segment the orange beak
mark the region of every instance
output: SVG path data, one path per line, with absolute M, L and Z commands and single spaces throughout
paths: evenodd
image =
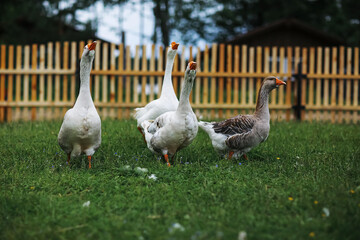
M 177 50 L 177 49 L 179 45 L 179 43 L 173 42 L 172 41 L 171 46 L 173 50 Z
M 285 82 L 280 80 L 277 78 L 276 79 L 276 85 L 286 85 L 286 83 Z
M 189 64 L 190 70 L 195 70 L 197 66 L 197 63 L 193 61 L 192 60 Z
M 94 43 L 90 43 L 86 46 L 88 46 L 89 51 L 94 50 L 95 50 L 96 45 L 96 41 L 92 42 Z

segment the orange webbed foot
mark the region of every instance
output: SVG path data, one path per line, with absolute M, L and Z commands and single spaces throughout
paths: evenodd
M 164 157 L 167 163 L 167 166 L 170 167 L 171 166 L 169 161 L 168 154 L 165 154 Z
M 89 164 L 89 169 L 91 169 L 91 156 L 86 157 L 88 158 Z

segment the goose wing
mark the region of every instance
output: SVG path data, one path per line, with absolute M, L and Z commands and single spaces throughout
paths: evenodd
M 255 123 L 255 120 L 252 115 L 238 115 L 238 116 L 213 124 L 213 128 L 216 133 L 220 133 L 225 135 L 227 136 L 231 136 L 235 134 L 243 134 L 248 132 L 251 131 Z
M 228 119 L 224 121 L 214 124 L 214 132 L 221 133 L 229 137 L 225 141 L 226 145 L 231 149 L 241 149 L 245 148 L 251 144 L 251 137 L 253 134 L 253 128 L 256 121 L 252 115 L 240 115 L 233 118 Z

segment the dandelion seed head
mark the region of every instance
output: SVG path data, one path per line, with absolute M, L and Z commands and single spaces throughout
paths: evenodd
M 169 228 L 169 230 L 168 228 L 169 233 L 174 233 L 176 231 L 181 231 L 181 232 L 185 231 L 185 228 L 179 223 L 173 223 Z
M 90 201 L 87 201 L 83 203 L 82 207 L 89 207 L 90 205 Z
M 157 179 L 156 175 L 155 174 L 151 174 L 148 178 L 153 180 L 156 181 Z
M 330 215 L 330 210 L 327 208 L 325 207 L 321 210 L 323 211 L 322 216 L 325 217 L 329 217 Z

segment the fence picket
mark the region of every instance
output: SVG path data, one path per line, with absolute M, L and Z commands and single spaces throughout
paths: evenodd
M 124 77 L 121 75 L 119 75 L 117 79 L 118 87 L 118 91 L 117 100 L 118 104 L 124 103 L 123 102 L 124 94 L 123 89 Z M 119 51 L 118 60 L 118 71 L 122 72 L 123 70 L 124 72 L 124 59 L 126 55 L 125 56 L 124 49 L 124 45 L 122 44 L 121 43 L 118 47 Z M 119 107 L 117 109 L 117 116 L 119 119 L 123 118 L 123 108 Z
M 345 55 L 344 57 L 345 51 L 343 50 L 345 50 L 344 46 L 340 46 L 339 51 L 339 73 L 340 75 L 344 75 L 345 59 Z M 343 106 L 344 104 L 344 79 L 342 78 L 340 78 L 339 83 L 339 94 L 338 105 Z M 343 122 L 343 111 L 341 110 L 339 111 L 338 112 L 338 121 L 339 123 Z
M 358 120 L 359 103 L 358 99 L 359 95 L 359 79 L 354 79 L 353 96 L 353 106 L 355 110 L 353 112 L 353 121 L 356 125 L 358 123 L 359 119 Z M 355 76 L 359 76 L 359 49 L 360 48 L 356 47 L 354 49 L 354 71 L 353 75 Z
M 277 105 L 277 96 L 278 92 L 277 91 L 273 91 L 271 92 L 270 101 L 270 105 L 269 103 L 270 108 L 273 108 L 271 111 L 271 119 L 273 120 L 277 120 L 278 116 L 277 117 L 277 112 L 274 108 Z M 277 75 L 277 69 L 278 65 L 277 56 L 277 52 L 278 48 L 276 47 L 272 47 L 272 55 L 271 59 L 272 59 L 271 69 L 272 75 Z
M 24 74 L 23 85 L 24 83 L 23 90 L 23 101 L 26 103 L 30 102 L 29 101 L 29 76 L 27 73 L 25 76 Z M 29 70 L 30 66 L 30 49 L 29 45 L 26 45 L 24 49 L 24 67 L 22 67 L 26 70 Z M 28 107 L 24 107 L 23 110 L 23 114 L 22 112 L 23 117 L 22 118 L 26 120 L 30 120 L 29 112 L 29 108 Z
M 71 64 L 70 68 L 74 73 L 76 70 L 77 65 L 76 50 L 76 42 L 72 42 L 71 45 Z M 76 78 L 75 74 L 71 74 L 70 81 L 71 79 L 70 90 L 70 101 L 71 103 L 75 103 L 76 85 Z
M 94 83 L 93 87 L 90 91 L 94 93 L 94 102 L 95 106 L 101 115 L 102 109 L 101 110 L 98 103 L 100 102 L 100 76 L 96 75 L 92 78 L 94 78 Z M 98 40 L 95 49 L 96 54 L 95 55 L 94 66 L 94 70 L 100 70 L 100 65 L 101 47 L 102 43 L 99 41 Z M 90 82 L 92 82 L 91 79 L 90 77 Z
M 247 73 L 247 47 L 246 45 L 242 45 L 242 50 L 241 57 L 242 55 L 241 64 L 241 73 Z M 241 96 L 240 102 L 241 106 L 247 105 L 246 100 L 246 83 L 247 79 L 245 78 L 241 78 Z M 243 111 L 242 109 L 241 114 L 245 114 L 246 113 L 244 109 Z
M 47 77 L 47 99 L 46 99 L 48 103 L 52 104 L 53 102 L 53 78 L 52 74 L 48 74 Z M 49 42 L 47 46 L 47 69 L 51 71 L 53 70 L 53 43 L 51 42 Z M 47 109 L 46 107 L 46 113 L 45 118 L 48 119 L 53 119 L 53 113 L 54 109 L 52 107 L 48 107 Z
M 308 80 L 309 84 L 308 99 L 307 104 L 309 107 L 313 107 L 314 105 L 314 91 L 315 79 L 312 78 Z M 311 47 L 310 49 L 309 64 L 309 74 L 314 74 L 315 72 L 315 47 Z M 313 118 L 313 110 L 311 109 L 308 110 L 309 121 L 312 122 Z M 316 93 L 315 98 L 317 98 L 317 94 Z M 305 80 L 306 79 L 302 80 L 305 81 Z
M 322 85 L 321 80 L 319 77 L 316 81 L 316 100 L 315 105 L 318 107 L 320 107 L 322 103 L 321 102 L 322 97 L 321 96 Z M 322 47 L 318 47 L 317 50 L 317 74 L 321 75 L 322 71 Z M 321 116 L 320 110 L 316 110 L 316 120 L 319 121 Z
M 336 122 L 335 110 L 332 110 L 336 107 L 337 103 L 337 98 L 336 94 L 337 86 L 337 79 L 332 79 L 331 94 L 331 104 L 332 108 L 331 113 L 331 122 L 334 123 Z M 334 47 L 332 49 L 332 74 L 337 74 L 337 49 L 338 48 Z
M 196 105 L 200 105 L 200 94 L 201 82 L 201 78 L 197 77 L 196 79 L 195 86 L 195 103 Z M 198 69 L 197 72 L 200 72 L 201 60 L 201 51 L 199 47 L 198 46 L 197 51 L 196 59 L 197 65 L 198 66 L 197 69 Z M 198 118 L 200 115 L 200 110 L 198 109 L 196 109 L 195 112 Z
M 306 90 L 307 84 L 306 79 L 301 79 L 301 82 L 298 84 L 302 84 L 302 89 L 301 96 L 299 96 L 301 99 L 301 105 L 304 106 L 306 105 L 306 95 L 307 91 Z M 306 68 L 308 61 L 308 52 L 307 48 L 303 48 L 302 51 L 302 69 L 303 73 L 307 73 L 307 69 Z M 304 109 L 302 109 L 301 112 L 301 120 L 305 120 L 306 118 L 306 113 Z
M 352 79 L 346 79 L 345 81 L 346 95 L 346 99 L 345 106 L 350 107 L 351 105 L 351 85 Z M 347 49 L 347 58 L 346 75 L 351 76 L 352 60 L 352 50 L 349 46 Z M 347 110 L 345 112 L 345 121 L 346 123 L 350 123 L 351 117 L 350 112 L 351 111 Z
M 63 68 L 64 70 L 68 70 L 68 59 L 69 55 L 68 54 L 69 48 L 69 44 L 67 41 L 63 43 Z M 69 101 L 68 100 L 68 76 L 66 75 L 64 75 L 62 80 L 63 88 L 62 86 L 63 92 L 62 101 L 65 102 Z M 63 108 L 62 109 L 62 116 L 64 116 L 67 110 L 65 107 Z
M 159 72 L 161 72 L 165 71 L 163 69 L 163 55 L 164 51 L 162 46 L 160 46 L 159 49 L 159 53 L 157 67 L 157 71 Z M 157 77 L 158 91 L 157 98 L 159 98 L 161 94 L 162 86 L 162 76 L 157 76 L 156 79 Z
M 226 103 L 230 105 L 232 101 L 232 94 L 233 96 L 232 87 L 232 78 L 228 77 L 226 80 L 226 94 L 227 92 L 226 99 Z M 227 72 L 230 73 L 232 72 L 232 57 L 233 59 L 232 50 L 232 45 L 227 45 Z M 231 113 L 230 109 L 227 109 L 226 112 L 226 118 L 230 118 L 231 114 Z
M 234 110 L 234 115 L 238 115 L 239 95 L 239 79 L 240 78 L 237 77 L 233 78 L 234 84 L 234 92 L 233 103 L 236 107 Z M 239 73 L 240 65 L 240 48 L 237 44 L 234 48 L 234 73 L 237 74 Z
M 248 104 L 250 105 L 254 105 L 254 78 L 249 78 L 248 81 L 248 87 L 249 85 L 248 94 Z M 255 55 L 255 49 L 254 47 L 250 47 L 249 50 L 249 73 L 254 73 Z
M 39 77 L 39 102 L 44 103 L 45 101 L 45 96 L 44 98 L 45 92 L 45 85 L 44 78 L 45 78 L 44 74 L 41 74 Z M 44 70 L 45 68 L 45 45 L 41 44 L 40 46 L 39 59 L 39 69 Z M 38 119 L 41 120 L 45 119 L 44 118 L 45 111 L 44 107 L 39 107 Z
M 55 104 L 60 104 L 60 91 L 61 93 L 60 84 L 60 75 L 55 75 L 55 90 L 54 88 L 55 94 Z M 56 42 L 55 45 L 55 70 L 59 71 L 60 69 L 60 42 Z M 58 106 L 56 107 L 55 108 L 54 115 L 55 119 L 59 119 L 60 117 L 60 110 Z
M 286 97 L 285 102 L 287 106 L 290 106 L 291 104 L 292 88 L 292 84 L 291 77 L 289 77 L 287 78 L 286 93 Z M 293 48 L 291 47 L 287 47 L 287 74 L 291 74 L 293 66 L 292 65 L 292 60 L 293 52 L 292 54 Z M 291 109 L 287 109 L 286 112 L 286 121 L 290 121 L 291 117 Z
M 205 106 L 206 105 L 209 103 L 209 79 L 208 77 L 204 77 L 202 78 L 203 86 L 203 93 L 202 102 Z M 204 73 L 208 73 L 209 71 L 209 52 L 208 45 L 205 45 L 204 56 L 204 64 L 203 71 Z M 202 111 L 205 118 L 209 118 L 209 112 L 207 109 L 203 109 Z
M 150 71 L 155 71 L 155 46 L 156 45 L 152 44 L 151 49 L 150 67 Z M 155 80 L 154 76 L 151 76 L 150 79 L 150 88 L 149 101 L 153 101 L 154 99 L 154 94 Z
M 193 57 L 192 53 L 193 54 L 192 50 L 192 46 L 189 46 L 189 56 L 188 63 L 191 61 L 193 61 Z M 193 97 L 195 89 L 195 86 L 193 86 L 193 88 L 191 92 L 190 93 L 189 100 L 191 105 L 193 102 Z
M 9 75 L 8 78 L 8 87 L 7 96 L 7 100 L 9 103 L 13 102 L 13 98 L 14 82 L 14 76 L 13 75 Z M 8 52 L 8 69 L 10 70 L 14 69 L 14 47 L 13 45 L 9 45 Z M 7 111 L 6 115 L 7 117 L 6 121 L 11 122 L 13 113 L 12 110 L 13 110 L 11 106 L 9 106 L 8 108 L 7 106 Z
M 280 74 L 284 74 L 285 55 L 285 49 L 284 47 L 280 47 L 279 52 L 279 72 Z M 284 87 L 278 89 L 278 105 L 283 106 L 284 106 L 284 92 L 286 88 Z M 282 121 L 284 118 L 284 111 L 282 110 L 277 110 L 278 114 L 278 120 Z
M 222 73 L 224 72 L 225 64 L 225 44 L 220 44 L 219 47 L 219 72 Z M 224 79 L 225 78 L 221 77 L 218 80 L 218 101 L 216 101 L 220 104 L 223 104 L 224 102 Z M 219 118 L 223 118 L 223 109 L 219 109 L 218 112 L 218 116 Z
M 114 104 L 115 102 L 115 97 L 116 93 L 115 86 L 115 77 L 116 76 L 112 75 L 110 77 L 110 103 Z M 115 70 L 115 49 L 116 47 L 114 43 L 111 43 L 110 48 L 110 70 L 113 71 Z M 110 112 L 109 114 L 110 118 L 115 118 L 115 111 L 114 107 L 112 107 L 110 108 Z
M 210 104 L 216 104 L 216 78 L 214 77 L 211 78 L 210 95 Z M 212 51 L 211 68 L 211 72 L 214 73 L 216 72 L 217 62 L 217 44 L 213 44 L 212 47 Z M 215 110 L 213 109 L 212 108 L 210 112 L 210 116 L 213 120 L 215 117 Z
M 5 102 L 5 76 L 6 75 L 2 74 L 0 76 L 0 102 Z M 0 69 L 5 69 L 6 67 L 6 45 L 1 45 L 1 57 L 0 62 L 1 60 Z M 0 122 L 4 122 L 5 118 L 5 107 L 1 106 L 0 107 Z
M 102 102 L 104 103 L 108 102 L 108 76 L 106 75 L 104 75 L 102 79 Z M 103 54 L 102 61 L 102 69 L 103 71 L 107 71 L 108 69 L 108 43 L 103 43 L 102 56 Z M 108 116 L 108 109 L 107 107 L 103 107 L 102 110 L 102 115 L 105 120 Z
M 142 76 L 141 79 L 141 101 L 142 105 L 145 105 L 146 103 L 146 88 L 147 80 L 146 76 Z M 145 44 L 142 48 L 142 62 L 141 71 L 145 73 L 147 70 L 147 63 L 146 50 L 146 46 Z
M 323 105 L 326 107 L 330 106 L 329 105 L 329 89 L 330 91 L 329 79 L 324 79 L 324 98 Z M 329 74 L 330 66 L 330 48 L 328 47 L 325 48 L 324 68 L 324 74 Z M 326 110 L 324 112 L 324 117 L 325 121 L 328 121 L 329 119 L 329 112 L 330 111 Z
M 131 77 L 127 76 L 126 79 L 125 99 L 125 101 L 126 105 L 130 104 L 131 96 Z M 136 75 L 136 77 L 134 77 L 134 92 L 133 97 L 136 102 L 137 103 L 139 99 L 138 93 L 138 89 L 139 79 Z M 131 69 L 131 57 L 130 48 L 128 45 L 126 48 L 126 69 L 129 70 Z M 136 53 L 134 61 L 135 67 L 136 70 L 139 71 L 139 61 L 140 61 L 139 57 L 139 53 L 140 47 L 136 45 Z M 130 116 L 130 109 L 131 108 L 127 107 L 125 113 L 125 117 L 127 120 Z

